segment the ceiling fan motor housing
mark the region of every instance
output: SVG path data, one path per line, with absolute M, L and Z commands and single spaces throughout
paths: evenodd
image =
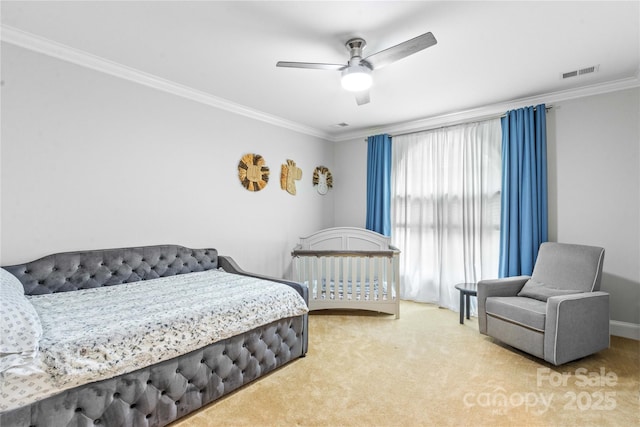
M 362 58 L 363 51 L 366 46 L 366 41 L 361 38 L 354 38 L 347 41 L 345 45 L 348 50 L 350 51 L 350 55 L 351 59 L 356 58 Z
M 346 90 L 353 92 L 360 92 L 368 90 L 371 86 L 372 82 L 372 78 L 371 73 L 372 69 L 367 62 L 362 60 L 362 52 L 366 45 L 365 39 L 355 38 L 346 42 L 345 46 L 350 52 L 350 58 L 348 62 L 348 66 L 342 70 L 341 81 L 342 87 Z

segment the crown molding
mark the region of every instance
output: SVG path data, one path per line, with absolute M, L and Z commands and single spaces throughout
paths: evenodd
M 633 77 L 577 88 L 543 94 L 530 97 L 516 99 L 477 108 L 454 112 L 412 121 L 359 130 L 351 133 L 345 133 L 333 138 L 335 142 L 357 139 L 384 133 L 394 135 L 404 134 L 423 131 L 446 126 L 450 126 L 467 122 L 484 120 L 504 115 L 507 111 L 532 105 L 544 104 L 551 105 L 555 103 L 628 89 L 640 87 L 640 68 L 638 73 Z
M 242 105 L 162 78 L 106 59 L 89 53 L 13 27 L 1 25 L 1 40 L 20 47 L 140 84 L 216 108 L 240 115 L 293 131 L 333 142 L 340 142 L 384 133 L 395 135 L 421 131 L 499 116 L 510 110 L 543 103 L 548 104 L 632 88 L 640 87 L 640 66 L 633 77 L 572 89 L 548 93 L 531 97 L 516 99 L 477 108 L 452 112 L 422 119 L 357 130 L 340 134 L 330 133 L 254 109 Z
M 71 47 L 10 26 L 1 25 L 1 40 L 4 42 L 107 74 L 137 83 L 216 108 L 244 116 L 276 126 L 304 134 L 331 141 L 335 139 L 328 133 L 254 109 L 242 105 L 162 78 Z

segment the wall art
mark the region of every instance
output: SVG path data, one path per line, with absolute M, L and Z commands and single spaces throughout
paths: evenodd
M 295 181 L 302 179 L 302 170 L 296 166 L 296 164 L 293 160 L 287 159 L 287 163 L 281 165 L 281 188 L 291 194 L 296 196 L 296 188 Z
M 333 187 L 333 179 L 332 175 L 330 171 L 327 167 L 323 166 L 319 166 L 315 168 L 313 175 L 313 185 L 316 186 L 317 192 L 322 195 L 327 194 L 328 190 Z
M 250 191 L 254 192 L 259 191 L 266 187 L 269 179 L 269 168 L 266 164 L 265 160 L 260 154 L 245 154 L 241 159 L 238 165 L 238 176 L 243 187 Z

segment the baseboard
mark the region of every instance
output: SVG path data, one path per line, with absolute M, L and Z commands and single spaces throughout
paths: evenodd
M 618 336 L 632 339 L 640 341 L 640 324 L 636 324 L 627 322 L 623 322 L 612 320 L 610 322 L 610 335 Z

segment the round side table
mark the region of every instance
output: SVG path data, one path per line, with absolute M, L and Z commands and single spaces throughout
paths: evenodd
M 470 296 L 477 296 L 477 283 L 460 283 L 454 286 L 460 291 L 460 324 L 464 324 L 464 319 L 465 305 L 466 307 L 466 318 L 470 320 Z

